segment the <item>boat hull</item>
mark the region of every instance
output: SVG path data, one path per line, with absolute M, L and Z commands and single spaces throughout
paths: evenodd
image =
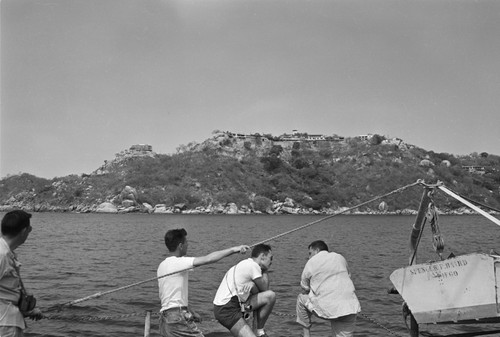
M 456 257 L 441 261 L 413 265 L 395 270 L 390 276 L 391 281 L 408 306 L 418 324 L 433 323 L 459 323 L 500 322 L 499 305 L 500 260 L 499 256 L 476 253 Z

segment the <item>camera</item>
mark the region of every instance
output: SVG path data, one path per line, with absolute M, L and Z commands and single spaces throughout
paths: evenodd
M 252 310 L 252 305 L 244 303 L 240 303 L 241 313 L 242 311 L 242 316 L 245 320 L 249 318 L 250 317 L 250 313 Z
M 194 320 L 194 316 L 191 312 L 185 311 L 187 312 L 183 312 L 183 317 L 184 315 L 185 320 L 189 322 L 189 321 L 193 321 Z

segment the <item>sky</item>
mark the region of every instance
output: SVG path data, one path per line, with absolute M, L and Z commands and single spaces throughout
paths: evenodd
M 276 136 L 296 130 L 308 133 L 352 137 L 369 133 L 401 138 L 406 142 L 431 151 L 458 155 L 484 152 L 500 155 L 500 1 L 493 0 L 193 0 L 2 0 L 0 4 L 1 60 L 0 177 L 27 172 L 45 179 L 92 172 L 133 144 L 149 144 L 157 154 L 173 154 L 180 145 L 205 141 L 216 130 L 244 133 L 269 133 Z

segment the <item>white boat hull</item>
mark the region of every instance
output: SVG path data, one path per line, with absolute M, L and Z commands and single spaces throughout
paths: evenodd
M 500 298 L 498 290 L 500 286 L 500 256 L 474 253 L 451 258 L 446 260 L 422 264 L 417 264 L 396 270 L 390 275 L 390 279 L 394 286 L 407 304 L 418 324 L 438 323 L 500 322 L 499 306 Z

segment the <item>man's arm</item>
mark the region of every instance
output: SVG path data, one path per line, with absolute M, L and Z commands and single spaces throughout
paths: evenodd
M 243 254 L 248 250 L 250 249 L 249 246 L 245 245 L 240 245 L 242 246 L 237 246 L 222 250 L 210 253 L 210 254 L 200 257 L 195 257 L 194 260 L 193 264 L 195 267 L 216 262 L 228 256 L 239 252 Z
M 304 294 L 308 294 L 310 291 L 310 279 L 311 275 L 308 273 L 306 268 L 304 268 L 303 272 L 302 272 L 300 285 L 302 289 L 302 293 Z
M 263 272 L 261 277 L 259 277 L 253 280 L 255 287 L 252 288 L 252 294 L 269 290 L 269 276 L 267 272 Z

